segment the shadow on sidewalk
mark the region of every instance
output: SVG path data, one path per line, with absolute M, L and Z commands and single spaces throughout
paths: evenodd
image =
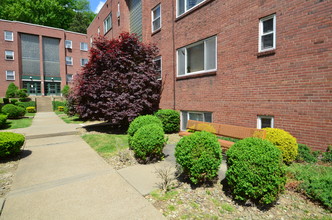
M 31 155 L 32 153 L 32 151 L 28 150 L 22 150 L 19 155 L 9 157 L 1 158 L 0 163 L 6 163 L 12 161 L 17 161 L 21 159 L 25 158 Z

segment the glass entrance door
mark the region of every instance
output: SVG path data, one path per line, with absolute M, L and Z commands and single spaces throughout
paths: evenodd
M 59 96 L 61 95 L 60 90 L 61 83 L 59 82 L 46 82 L 45 85 L 45 94 L 49 96 Z
M 34 81 L 25 82 L 24 80 L 23 84 L 23 88 L 27 89 L 28 94 L 32 96 L 36 96 L 41 95 L 41 82 L 32 82 Z

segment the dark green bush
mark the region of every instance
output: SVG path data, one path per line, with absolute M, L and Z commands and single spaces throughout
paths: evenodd
M 179 131 L 180 127 L 180 116 L 179 112 L 171 109 L 160 109 L 154 114 L 162 121 L 164 132 L 167 133 L 174 133 Z
M 177 163 L 181 166 L 184 174 L 187 175 L 194 184 L 207 182 L 213 180 L 218 174 L 219 167 L 221 163 L 222 159 L 221 148 L 217 138 L 215 135 L 205 131 L 196 132 L 188 136 L 183 137 L 176 146 L 175 151 L 175 155 Z
M 10 132 L 0 132 L 0 157 L 4 157 L 17 155 L 20 151 L 20 150 L 24 143 L 25 139 L 25 137 L 21 134 L 14 133 Z
M 14 83 L 10 83 L 8 86 L 6 93 L 6 98 L 15 98 L 16 96 L 17 90 L 18 92 L 18 88 Z
M 149 124 L 142 127 L 137 130 L 132 138 L 132 149 L 134 150 L 135 156 L 139 161 L 144 163 L 153 161 L 161 159 L 163 155 L 163 150 L 164 146 L 166 143 L 166 141 L 164 137 L 164 132 L 161 126 L 157 124 Z
M 16 99 L 12 99 L 11 102 L 11 104 L 15 104 L 14 105 L 19 101 Z
M 66 101 L 62 102 L 63 101 L 52 101 L 53 109 L 54 111 L 58 110 L 58 107 L 61 106 L 66 106 Z
M 317 158 L 308 146 L 303 144 L 298 144 L 298 154 L 296 158 L 296 161 L 300 162 L 315 163 L 319 160 Z
M 0 114 L 0 128 L 4 127 L 6 125 L 7 119 L 7 115 Z
M 27 102 L 17 102 L 16 105 L 25 109 L 28 107 L 36 107 L 36 105 L 35 101 L 31 101 Z
M 3 98 L 3 103 L 5 104 L 9 104 L 9 98 Z
M 285 175 L 285 167 L 283 163 L 282 152 L 271 143 L 269 141 L 256 138 L 247 138 L 235 143 L 227 152 L 227 162 L 228 168 L 226 175 L 227 182 L 234 197 L 237 200 L 245 201 L 250 200 L 258 204 L 263 205 L 270 204 L 277 200 L 279 193 L 283 191 L 286 180 Z
M 131 146 L 131 140 L 137 130 L 142 127 L 149 124 L 156 124 L 162 127 L 162 123 L 158 118 L 158 117 L 151 115 L 143 115 L 145 116 L 140 116 L 134 119 L 130 124 L 127 132 L 129 136 L 128 138 L 129 146 Z
M 27 90 L 28 89 L 19 89 L 18 91 L 17 89 L 16 96 L 21 99 L 26 99 L 28 97 Z
M 65 85 L 61 91 L 62 95 L 66 98 L 68 98 L 70 91 L 70 87 L 67 85 Z
M 326 151 L 326 152 L 323 153 L 322 157 L 322 161 L 331 163 L 332 161 L 332 146 L 329 146 Z
M 332 167 L 315 164 L 302 164 L 294 163 L 286 169 L 291 175 L 291 176 L 302 183 L 299 186 L 301 191 L 305 193 L 309 198 L 319 201 L 323 205 L 332 211 Z
M 8 105 L 3 106 L 2 111 L 4 114 L 7 114 L 7 117 L 10 119 L 16 119 L 21 117 L 25 115 L 25 113 L 26 113 L 24 108 L 11 104 L 6 104 Z

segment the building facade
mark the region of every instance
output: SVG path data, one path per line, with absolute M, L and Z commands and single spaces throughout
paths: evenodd
M 61 95 L 61 91 L 62 87 L 71 81 L 74 76 L 88 60 L 88 39 L 86 35 L 55 28 L 15 21 L 0 20 L 0 45 L 1 51 L 0 80 L 0 95 L 4 96 L 8 86 L 12 82 L 16 84 L 19 88 L 26 88 L 29 94 L 38 96 L 43 95 Z
M 299 143 L 307 144 L 318 150 L 325 150 L 328 145 L 332 145 L 332 24 L 331 16 L 332 8 L 331 1 L 301 0 L 287 1 L 265 0 L 250 1 L 192 0 L 150 0 L 146 1 L 136 0 L 124 0 L 114 1 L 108 0 L 89 27 L 87 33 L 91 43 L 96 35 L 103 35 L 109 38 L 117 37 L 121 32 L 126 31 L 139 34 L 143 42 L 156 44 L 161 52 L 156 59 L 160 68 L 164 87 L 160 107 L 175 109 L 181 111 L 181 128 L 185 130 L 186 122 L 190 119 L 257 128 L 272 127 L 284 129 L 297 138 Z

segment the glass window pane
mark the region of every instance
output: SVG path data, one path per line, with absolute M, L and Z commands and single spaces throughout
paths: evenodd
M 185 75 L 185 49 L 183 48 L 181 49 L 179 49 L 178 52 L 178 75 Z
M 13 39 L 13 32 L 7 31 L 5 31 L 5 40 L 7 40 L 12 41 Z
M 204 117 L 203 118 L 203 113 L 191 113 L 190 111 L 189 116 L 189 120 L 203 121 Z
M 270 34 L 262 36 L 262 49 L 274 48 L 273 47 L 273 33 Z
M 270 128 L 271 126 L 271 118 L 261 118 L 261 128 Z
M 265 33 L 273 31 L 273 18 L 271 18 L 271 19 L 263 21 L 263 33 Z
M 187 10 L 188 10 L 200 3 L 201 2 L 205 0 L 187 0 Z
M 160 27 L 160 17 L 154 21 L 153 22 L 153 31 L 158 30 Z
M 160 17 L 160 6 L 158 6 L 158 7 L 154 9 L 153 14 L 153 19 L 155 19 L 159 17 Z
M 184 111 L 181 112 L 182 116 L 182 126 L 181 130 L 186 130 L 188 115 L 187 116 L 188 112 Z
M 212 38 L 207 40 L 206 43 L 206 53 L 207 51 L 206 58 L 206 70 L 216 69 L 216 37 L 214 37 Z
M 178 16 L 184 13 L 185 11 L 185 0 L 178 0 Z
M 204 118 L 205 122 L 209 122 L 212 123 L 212 113 L 211 112 L 208 112 L 204 113 Z
M 204 44 L 203 42 L 195 46 L 191 47 L 187 49 L 187 72 L 189 73 L 204 70 Z

